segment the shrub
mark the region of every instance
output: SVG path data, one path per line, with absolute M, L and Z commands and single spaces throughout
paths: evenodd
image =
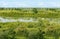
M 36 8 L 33 8 L 33 12 L 35 13 L 39 13 L 38 12 Z

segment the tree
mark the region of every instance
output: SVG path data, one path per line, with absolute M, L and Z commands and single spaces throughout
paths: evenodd
M 33 12 L 35 13 L 39 13 L 38 12 L 36 8 L 33 8 Z

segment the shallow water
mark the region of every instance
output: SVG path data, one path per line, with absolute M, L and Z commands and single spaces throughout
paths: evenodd
M 37 19 L 33 18 L 22 18 L 16 19 L 9 17 L 8 18 L 6 17 L 7 18 L 0 17 L 0 22 L 38 22 L 39 18 Z M 42 20 L 47 20 L 51 23 L 56 22 L 56 23 L 60 23 L 60 18 L 40 18 Z
M 0 22 L 35 22 L 37 21 L 32 18 L 28 19 L 22 18 L 17 19 L 7 18 L 0 17 Z

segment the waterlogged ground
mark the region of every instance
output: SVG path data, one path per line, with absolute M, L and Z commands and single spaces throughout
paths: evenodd
M 44 37 L 42 36 L 42 33 L 41 33 L 42 38 L 46 38 L 46 39 L 55 39 L 55 36 L 56 38 L 59 38 L 59 37 L 57 37 L 55 34 L 57 34 L 57 36 L 60 28 L 59 25 L 60 26 L 59 23 L 60 23 L 60 18 L 39 18 L 39 17 L 38 18 L 28 18 L 27 16 L 26 18 L 18 18 L 18 19 L 15 19 L 11 17 L 6 17 L 5 19 L 4 17 L 0 17 L 0 30 L 2 32 L 2 31 L 5 31 L 5 32 L 3 32 L 4 34 L 3 35 L 8 34 L 8 38 L 9 36 L 11 37 L 12 36 L 13 37 L 12 35 L 14 35 L 13 33 L 12 35 L 7 33 L 12 33 L 14 31 L 16 32 L 16 35 L 15 38 L 17 38 L 17 39 L 27 39 L 29 37 L 30 38 L 32 37 L 32 39 L 34 38 L 33 36 L 35 36 L 36 32 L 38 32 L 39 31 L 39 27 L 42 31 L 47 32 L 45 33 Z M 54 31 L 56 27 L 56 29 L 58 29 L 57 31 L 57 33 L 54 33 L 55 31 Z M 29 32 L 29 36 L 27 37 L 25 35 L 27 35 L 28 34 L 27 31 Z M 51 34 L 54 33 L 54 36 Z M 26 30 L 26 33 L 25 30 Z M 2 38 L 1 36 L 0 37 Z M 52 25 L 52 24 L 54 24 Z M 3 27 L 1 28 L 1 27 Z M 27 29 L 27 30 L 26 30 Z M 50 29 L 51 29 L 51 30 Z M 5 31 L 6 30 L 6 31 Z M 51 31 L 52 30 L 52 31 Z M 51 31 L 51 32 L 50 31 Z M 39 32 L 40 33 L 40 32 Z M 11 35 L 11 36 L 10 36 Z M 32 36 L 33 35 L 33 36 Z
M 37 22 L 37 20 L 33 18 L 28 18 L 30 19 L 25 18 L 21 18 L 15 19 L 7 17 L 9 18 L 6 18 L 0 17 L 0 22 Z
M 60 39 L 60 9 L 59 8 L 53 9 L 55 8 L 20 8 L 22 9 L 18 8 L 10 8 L 12 9 L 8 8 L 0 8 L 0 39 Z
M 27 18 L 29 17 L 25 18 L 21 18 L 15 19 L 11 17 L 7 17 L 3 18 L 5 17 L 0 17 L 0 22 L 38 22 L 39 19 L 43 20 L 47 20 L 52 23 L 55 22 L 56 23 L 60 23 L 60 18 Z

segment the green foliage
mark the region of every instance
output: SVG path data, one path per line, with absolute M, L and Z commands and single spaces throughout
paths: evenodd
M 40 31 L 33 33 L 35 32 L 29 33 L 29 37 L 28 35 L 29 39 L 45 39 L 44 34 L 46 33 L 41 30 L 38 30 Z
M 33 25 L 28 25 L 28 28 L 33 28 Z
M 36 8 L 0 8 L 0 16 L 5 17 L 13 17 L 17 18 L 24 17 L 38 17 L 51 18 L 59 18 L 60 16 L 60 9 L 56 8 L 51 9 L 53 8 L 38 8 L 40 9 Z
M 33 8 L 33 12 L 35 13 L 39 13 L 38 12 L 36 8 Z
M 60 17 L 60 10 L 58 9 L 53 8 L 55 9 L 48 8 L 47 9 L 45 8 L 38 8 L 40 9 L 36 8 L 0 8 L 0 16 L 5 18 L 6 17 L 11 17 L 15 19 L 16 17 L 16 19 L 19 18 L 27 18 L 28 19 L 30 18 L 34 18 L 37 19 L 33 21 L 36 21 L 37 20 L 37 22 L 10 22 L 4 23 L 0 23 L 0 39 L 48 39 L 49 38 L 50 39 L 50 37 L 54 37 L 55 39 L 59 39 L 60 35 L 60 24 L 56 23 L 52 23 L 55 22 L 53 20 L 49 20 L 49 19 L 48 20 L 44 18 L 49 18 L 53 19 L 52 18 L 54 19 L 55 17 L 56 19 Z M 50 24 L 50 22 L 51 22 L 51 23 Z

